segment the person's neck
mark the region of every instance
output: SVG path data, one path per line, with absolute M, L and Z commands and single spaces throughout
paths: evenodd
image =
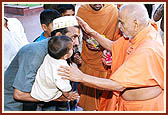
M 48 33 L 44 32 L 43 36 L 47 38 L 51 37 L 49 36 Z

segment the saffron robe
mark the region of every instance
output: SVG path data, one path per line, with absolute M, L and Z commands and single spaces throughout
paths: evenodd
M 96 31 L 103 35 L 107 38 L 109 39 L 113 39 L 114 34 L 116 30 L 116 28 L 118 17 L 118 10 L 114 5 L 110 4 L 105 4 L 103 8 L 101 10 L 97 11 L 93 10 L 88 4 L 86 5 L 81 5 L 81 6 L 78 11 L 77 16 L 81 17 L 88 25 Z M 82 72 L 86 73 L 87 74 L 92 75 L 97 77 L 106 78 L 107 74 L 107 70 L 104 67 L 102 61 L 102 51 L 93 51 L 87 48 L 85 39 L 84 41 L 83 39 L 82 51 L 81 55 L 83 62 L 80 68 Z M 80 106 L 86 110 L 98 110 L 100 97 L 102 92 L 103 91 L 98 90 L 94 88 L 88 87 L 82 84 L 80 86 L 80 95 L 79 106 Z
M 122 99 L 123 98 L 119 96 L 120 92 L 114 91 L 110 93 L 106 91 L 104 94 L 104 98 L 101 100 L 103 104 L 99 109 L 99 110 L 110 111 L 115 111 L 113 110 L 122 111 L 162 111 L 164 108 L 164 96 L 163 98 L 164 90 L 164 50 L 163 45 L 160 41 L 161 38 L 157 31 L 156 32 L 157 29 L 154 23 L 149 23 L 149 25 L 145 28 L 137 35 L 133 39 L 129 41 L 124 39 L 125 38 L 121 38 L 115 42 L 112 46 L 112 73 L 114 73 L 110 76 L 110 80 L 111 79 L 118 82 L 122 85 L 127 88 L 133 88 L 144 87 L 155 86 L 157 85 L 161 87 L 162 91 L 160 95 L 155 98 L 149 100 L 143 101 L 126 101 Z M 107 95 L 110 95 L 111 97 L 107 99 Z

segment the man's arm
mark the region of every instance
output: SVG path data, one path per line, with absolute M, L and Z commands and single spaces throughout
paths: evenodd
M 81 19 L 80 17 L 76 16 L 76 20 L 77 19 L 79 24 L 84 32 L 89 35 L 96 39 L 101 45 L 103 47 L 106 49 L 110 50 L 111 52 L 112 47 L 112 43 L 114 42 L 104 37 L 95 31 L 91 28 L 90 28 L 88 24 Z
M 122 91 L 126 88 L 125 87 L 121 85 L 117 82 L 109 79 L 101 78 L 96 77 L 82 73 L 78 68 L 71 66 L 70 67 L 66 66 L 60 66 L 60 69 L 57 71 L 59 71 L 59 75 L 64 76 L 61 78 L 70 80 L 72 81 L 81 82 L 85 84 L 86 85 L 92 86 L 100 89 L 108 90 L 113 91 L 111 90 Z
M 154 13 L 153 18 L 155 22 L 156 20 L 156 22 L 160 20 L 163 14 L 164 15 L 163 13 L 164 7 L 164 5 L 162 4 L 160 4 Z
M 84 75 L 83 73 L 81 82 L 87 85 L 88 83 L 89 87 L 91 85 L 100 89 L 112 91 L 112 90 L 119 91 L 123 91 L 125 88 L 123 86 L 116 82 L 110 79 L 100 78 L 92 76 L 85 74 Z
M 40 102 L 40 101 L 32 97 L 29 92 L 23 92 L 17 89 L 14 89 L 14 99 L 22 101 L 36 102 Z M 59 97 L 58 99 L 52 100 L 55 101 L 68 101 L 68 99 L 63 96 Z M 72 100 L 73 100 L 73 99 L 72 98 Z
M 41 102 L 40 101 L 32 97 L 29 92 L 23 92 L 17 89 L 14 89 L 14 97 L 13 95 L 14 99 L 21 101 L 37 102 Z M 68 101 L 69 100 L 74 101 L 76 98 L 77 97 L 67 98 L 66 97 L 62 95 L 63 96 L 61 96 L 58 98 L 52 101 Z M 75 95 L 77 95 L 76 92 Z
M 35 102 L 40 102 L 40 101 L 32 97 L 29 92 L 23 92 L 15 88 L 14 91 L 14 96 L 13 94 L 14 99 L 22 101 L 26 101 Z
M 114 42 L 104 37 L 97 32 L 95 31 L 91 32 L 90 35 L 94 38 L 100 43 L 102 47 L 109 50 L 110 52 L 112 49 L 112 43 Z

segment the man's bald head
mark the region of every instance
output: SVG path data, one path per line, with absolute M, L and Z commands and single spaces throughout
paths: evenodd
M 127 29 L 128 27 L 128 31 L 129 31 L 133 32 L 129 34 L 134 37 L 137 33 L 147 26 L 149 19 L 148 13 L 144 5 L 138 4 L 124 4 L 126 5 L 122 5 L 119 10 L 119 20 L 124 21 L 122 22 L 126 24 L 124 25 L 129 25 L 125 28 Z M 131 30 L 132 27 L 134 30 Z M 129 27 L 130 25 L 131 27 Z
M 133 20 L 139 20 L 140 22 L 141 23 L 145 25 L 148 23 L 149 18 L 147 10 L 144 5 L 136 4 L 126 4 L 128 5 L 123 5 L 121 6 L 119 11 L 120 13 L 120 15 L 126 15 L 126 16 L 130 21 Z

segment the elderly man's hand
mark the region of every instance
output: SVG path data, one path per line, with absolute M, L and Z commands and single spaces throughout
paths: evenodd
M 89 26 L 85 21 L 80 18 L 81 17 L 76 16 L 76 18 L 78 22 L 78 23 L 81 27 L 83 31 L 87 33 L 89 35 L 91 35 L 91 33 L 96 32 L 90 27 Z
M 82 78 L 83 74 L 77 67 L 73 67 L 72 65 L 68 66 L 60 66 L 60 68 L 58 70 L 58 75 L 61 75 L 62 77 L 62 79 L 66 79 L 77 82 L 82 82 Z

